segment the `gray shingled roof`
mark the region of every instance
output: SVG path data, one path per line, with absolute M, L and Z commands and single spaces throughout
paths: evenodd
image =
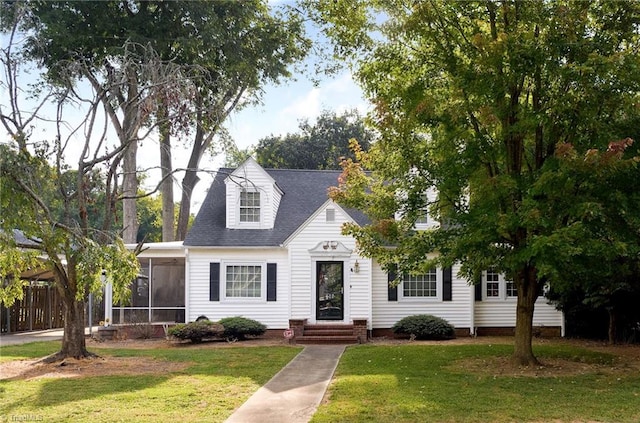
M 284 194 L 281 200 L 273 229 L 226 229 L 226 196 L 224 179 L 235 169 L 220 169 L 217 174 L 190 230 L 184 242 L 184 246 L 221 246 L 238 247 L 279 246 L 315 212 L 328 200 L 327 189 L 331 186 L 336 186 L 341 171 L 274 169 L 264 169 L 275 181 Z M 344 209 L 360 226 L 369 222 L 366 216 L 357 210 Z

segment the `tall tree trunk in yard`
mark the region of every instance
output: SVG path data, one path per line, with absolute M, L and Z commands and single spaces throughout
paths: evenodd
M 64 331 L 61 350 L 43 359 L 43 362 L 54 362 L 65 358 L 72 357 L 78 359 L 97 356 L 86 349 L 85 331 L 85 302 L 77 300 L 77 283 L 75 269 L 78 263 L 72 258 L 68 260 L 66 271 L 56 266 L 55 271 L 56 288 L 63 302 Z
M 173 184 L 172 169 L 171 140 L 169 125 L 165 122 L 160 125 L 160 157 L 162 184 L 161 186 L 162 200 L 162 242 L 175 241 L 175 233 L 174 229 L 175 225 Z M 159 109 L 159 119 L 166 120 L 167 114 L 166 107 L 162 104 Z
M 514 345 L 514 352 L 512 356 L 512 360 L 513 364 L 521 366 L 527 366 L 540 365 L 533 353 L 532 346 L 533 324 L 533 316 L 535 303 L 537 299 L 539 290 L 536 269 L 530 266 L 526 266 L 515 277 L 515 283 L 518 291 L 516 313 L 516 323 Z
M 138 223 L 136 199 L 138 185 L 137 176 L 137 163 L 136 158 L 138 146 L 136 141 L 132 141 L 128 146 L 123 159 L 123 182 L 122 186 L 123 206 L 123 234 L 122 238 L 125 243 L 136 243 L 138 228 Z
M 613 306 L 607 308 L 609 318 L 608 325 L 608 342 L 611 346 L 616 343 L 616 336 L 617 314 Z
M 205 136 L 205 132 L 200 125 L 198 125 L 186 171 L 181 184 L 182 188 L 182 192 L 176 232 L 176 240 L 184 240 L 187 232 L 190 213 L 191 200 L 193 191 L 196 185 L 200 180 L 197 173 L 200 161 L 206 150 L 209 146 L 213 137 L 214 131 Z M 197 115 L 198 119 L 201 119 L 201 110 Z
M 182 192 L 176 235 L 176 240 L 184 240 L 187 234 L 190 212 L 191 198 L 194 187 L 200 181 L 196 171 L 192 170 L 187 170 L 182 182 Z

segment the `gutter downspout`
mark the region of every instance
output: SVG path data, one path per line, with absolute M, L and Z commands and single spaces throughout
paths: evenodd
M 189 249 L 185 247 L 185 290 L 184 295 L 185 295 L 184 299 L 185 311 L 185 323 L 189 322 L 190 308 L 190 264 Z

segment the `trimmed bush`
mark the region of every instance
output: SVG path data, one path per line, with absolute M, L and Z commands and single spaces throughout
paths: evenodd
M 394 333 L 415 336 L 415 339 L 430 340 L 439 340 L 455 338 L 455 333 L 454 326 L 445 320 L 441 318 L 431 315 L 414 315 L 406 317 L 395 323 L 392 329 Z
M 222 318 L 219 322 L 224 328 L 223 336 L 229 340 L 242 340 L 252 336 L 259 336 L 264 334 L 266 330 L 266 326 L 257 321 L 239 316 L 237 317 Z
M 224 332 L 224 327 L 219 323 L 206 320 L 200 320 L 195 322 L 191 322 L 186 324 L 178 324 L 169 329 L 168 333 L 173 337 L 184 340 L 189 340 L 194 343 L 202 342 L 203 339 L 208 338 L 219 338 Z

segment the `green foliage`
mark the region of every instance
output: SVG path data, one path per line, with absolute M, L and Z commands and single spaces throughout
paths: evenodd
M 544 214 L 553 204 L 538 187 L 552 168 L 557 144 L 571 145 L 579 155 L 606 150 L 611 141 L 637 136 L 640 111 L 636 106 L 640 93 L 640 38 L 636 30 L 640 20 L 640 3 L 603 1 L 485 2 L 420 1 L 409 7 L 401 0 L 359 2 L 339 1 L 306 2 L 335 43 L 338 54 L 351 60 L 364 91 L 375 107 L 370 119 L 381 136 L 357 165 L 346 163 L 344 178 L 334 192 L 335 198 L 366 211 L 373 223 L 365 227 L 347 226 L 345 231 L 355 237 L 363 254 L 375 257 L 383 266 L 398 265 L 398 273 L 410 273 L 423 263 L 428 252 L 439 251 L 438 261 L 444 266 L 459 260 L 462 276 L 477 282 L 482 271 L 492 267 L 514 281 L 518 292 L 518 309 L 527 311 L 516 321 L 516 355 L 520 362 L 534 364 L 526 323 L 533 314 L 535 301 L 557 260 L 549 251 L 572 252 L 591 242 L 589 236 L 568 224 L 564 213 Z M 426 207 L 441 226 L 429 233 L 413 230 L 418 210 Z M 574 211 L 594 218 L 601 213 L 599 205 L 574 199 L 574 191 L 566 190 L 565 199 L 583 209 Z M 434 186 L 439 195 L 435 201 L 418 200 L 427 188 Z M 594 178 L 590 182 L 595 190 L 609 190 L 605 182 Z M 393 223 L 390 218 L 400 213 L 401 220 Z M 362 192 L 363 180 L 367 180 L 366 191 Z
M 189 340 L 194 343 L 198 343 L 207 338 L 219 338 L 224 332 L 225 328 L 219 323 L 206 320 L 202 320 L 183 324 L 177 324 L 168 330 L 169 335 L 182 340 Z
M 224 318 L 218 321 L 224 328 L 223 336 L 228 339 L 235 339 L 242 340 L 248 337 L 259 336 L 264 334 L 266 330 L 266 326 L 255 320 L 239 316 L 235 317 Z
M 352 110 L 339 115 L 334 112 L 324 111 L 313 125 L 306 120 L 299 123 L 299 132 L 282 136 L 272 136 L 261 139 L 255 150 L 256 154 L 256 159 L 261 166 L 272 168 L 308 169 L 339 169 L 340 163 L 343 159 L 354 156 L 349 147 L 350 140 L 355 139 L 366 150 L 374 140 L 374 134 L 365 127 L 365 122 L 356 110 Z
M 427 340 L 442 340 L 455 338 L 455 330 L 453 326 L 445 320 L 436 316 L 435 315 L 416 315 L 408 316 L 395 323 L 392 327 L 393 333 L 415 336 L 416 339 Z

